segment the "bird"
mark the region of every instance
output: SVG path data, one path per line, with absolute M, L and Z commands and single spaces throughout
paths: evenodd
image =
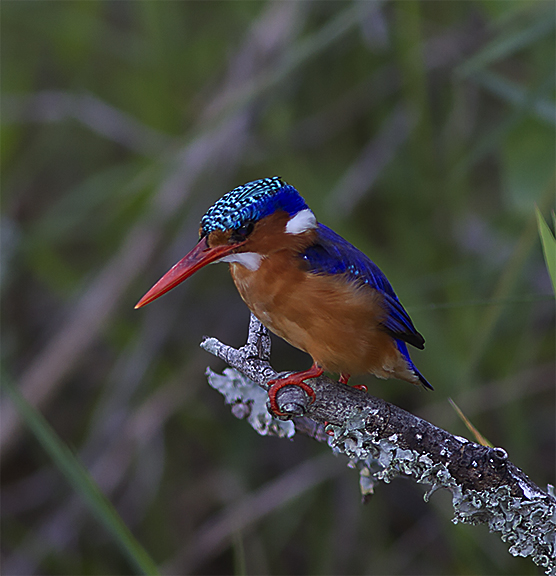
M 385 275 L 369 257 L 331 229 L 320 222 L 296 189 L 277 176 L 252 181 L 237 187 L 224 195 L 209 208 L 200 221 L 199 240 L 195 247 L 166 273 L 139 301 L 135 307 L 140 308 L 152 302 L 210 263 L 227 262 L 235 285 L 241 297 L 250 310 L 270 331 L 311 356 L 313 363 L 309 369 L 270 381 L 268 392 L 270 408 L 275 415 L 283 417 L 276 399 L 277 392 L 287 385 L 300 386 L 314 402 L 315 392 L 305 381 L 322 375 L 324 371 L 339 374 L 339 382 L 347 384 L 351 375 L 371 374 L 384 379 L 394 378 L 433 389 L 409 357 L 408 344 L 420 350 L 424 348 L 424 338 L 416 329 Z

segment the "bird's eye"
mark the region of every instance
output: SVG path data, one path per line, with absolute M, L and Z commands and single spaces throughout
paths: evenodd
M 253 232 L 254 227 L 254 223 L 249 221 L 237 229 L 233 231 L 232 237 L 236 240 L 243 240 Z

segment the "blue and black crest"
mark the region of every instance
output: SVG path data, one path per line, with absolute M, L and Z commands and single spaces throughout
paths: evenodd
M 308 207 L 306 203 L 293 186 L 289 185 L 276 176 L 269 178 L 259 179 L 240 186 L 227 193 L 214 204 L 201 219 L 201 226 L 202 236 L 217 230 L 234 230 L 240 228 L 248 222 L 255 222 L 279 210 L 287 211 L 291 216 Z

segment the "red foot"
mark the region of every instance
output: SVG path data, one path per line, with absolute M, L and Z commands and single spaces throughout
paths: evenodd
M 350 378 L 350 374 L 346 373 L 341 373 L 339 378 L 339 382 L 343 384 L 348 384 L 348 382 Z M 356 389 L 361 390 L 365 392 L 368 390 L 366 385 L 354 385 L 353 388 Z
M 315 391 L 303 381 L 310 378 L 315 378 L 323 374 L 323 369 L 315 364 L 308 370 L 292 374 L 284 378 L 269 381 L 268 383 L 270 387 L 268 391 L 271 411 L 278 416 L 287 416 L 287 414 L 281 412 L 277 404 L 276 395 L 279 390 L 286 386 L 291 385 L 300 387 L 308 394 L 313 402 L 315 398 Z
M 349 380 L 350 376 L 350 374 L 346 373 L 341 373 L 340 375 L 339 382 L 343 384 L 347 384 Z

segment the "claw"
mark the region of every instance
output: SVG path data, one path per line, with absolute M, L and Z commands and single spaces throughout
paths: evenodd
M 340 374 L 339 381 L 340 383 L 344 384 L 348 384 L 349 378 L 350 378 L 350 374 L 341 372 L 343 373 Z
M 305 391 L 313 403 L 315 399 L 315 392 L 304 380 L 317 377 L 323 374 L 323 369 L 315 364 L 308 370 L 292 374 L 284 378 L 269 381 L 268 384 L 270 386 L 268 392 L 270 407 L 273 413 L 278 416 L 285 417 L 289 415 L 280 410 L 278 406 L 276 396 L 278 391 L 284 387 L 290 385 L 299 387 Z

